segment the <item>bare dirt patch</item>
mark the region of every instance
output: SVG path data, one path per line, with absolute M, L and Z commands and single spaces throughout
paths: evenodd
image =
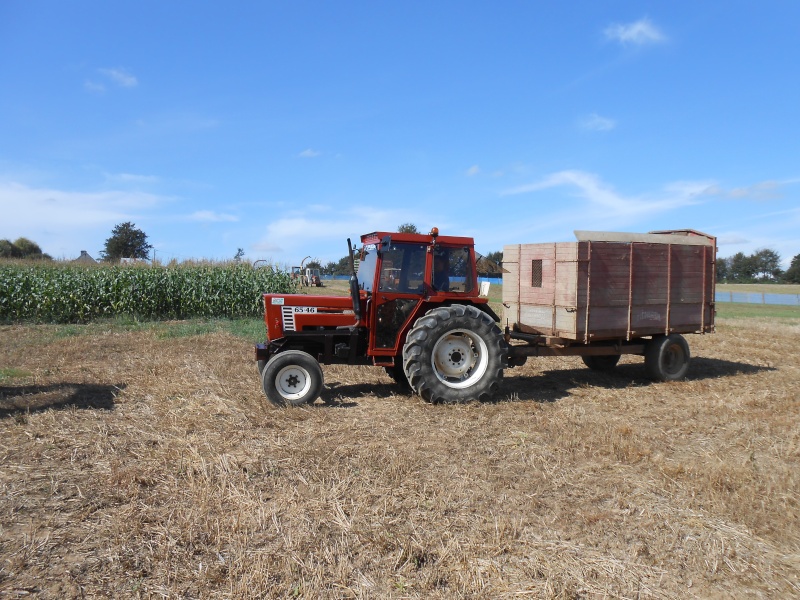
M 337 598 L 560 598 L 787 597 L 800 595 L 800 463 L 798 326 L 748 320 L 719 322 L 717 335 L 688 338 L 695 358 L 686 382 L 654 384 L 645 380 L 641 359 L 625 357 L 616 372 L 605 376 L 585 369 L 578 358 L 537 359 L 507 373 L 503 397 L 490 404 L 435 406 L 401 393 L 381 369 L 325 366 L 325 401 L 303 409 L 276 410 L 262 398 L 250 343 L 222 332 L 168 339 L 147 331 L 101 331 L 59 339 L 45 326 L 0 328 L 0 366 L 21 376 L 0 380 L 0 597 Z

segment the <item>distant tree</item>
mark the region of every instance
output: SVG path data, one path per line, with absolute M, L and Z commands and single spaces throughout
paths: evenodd
M 0 258 L 21 258 L 21 253 L 14 243 L 7 239 L 2 239 L 0 242 Z
M 242 248 L 238 248 L 236 253 L 233 259 L 236 262 L 241 262 L 241 261 L 245 254 L 244 250 Z
M 754 275 L 759 279 L 763 281 L 775 281 L 781 278 L 782 272 L 780 265 L 781 259 L 779 253 L 771 249 L 759 249 L 752 255 L 753 263 Z
M 735 282 L 742 283 L 752 282 L 755 278 L 756 269 L 755 262 L 752 256 L 747 256 L 742 252 L 738 252 L 730 258 L 729 268 L 730 280 Z
M 23 257 L 41 256 L 43 254 L 42 250 L 38 244 L 24 237 L 20 237 L 13 243 L 21 252 Z
M 404 223 L 398 226 L 397 233 L 407 233 L 418 234 L 419 232 L 415 224 L 408 222 L 409 223 Z
M 6 239 L 0 240 L 0 257 L 7 258 L 18 258 L 41 259 L 52 260 L 52 257 L 44 253 L 38 244 L 24 237 L 21 237 L 12 243 L 11 241 Z
M 795 283 L 800 284 L 800 254 L 793 256 L 791 261 L 789 269 L 784 272 L 783 277 L 783 281 L 790 283 Z
M 716 262 L 716 282 L 725 282 L 728 280 L 730 273 L 730 259 L 726 258 L 718 258 Z
M 136 228 L 134 223 L 130 222 L 125 222 L 114 227 L 111 237 L 105 241 L 105 247 L 101 254 L 103 259 L 110 262 L 117 261 L 122 258 L 147 259 L 149 250 L 154 247 L 147 242 L 147 235 L 140 229 Z
M 322 266 L 319 260 L 320 259 L 315 258 L 310 261 L 304 264 L 304 268 L 318 269 L 322 272 Z
M 502 272 L 502 265 L 503 255 L 502 251 L 494 251 L 480 257 L 477 266 L 479 274 L 483 276 L 499 276 Z
M 340 259 L 336 265 L 336 268 L 334 274 L 337 275 L 351 275 L 350 258 L 346 255 Z
M 323 273 L 327 275 L 336 275 L 337 266 L 337 262 L 329 261 L 322 270 Z

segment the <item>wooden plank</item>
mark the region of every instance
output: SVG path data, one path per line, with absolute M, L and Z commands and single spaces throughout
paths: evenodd
M 555 266 L 554 299 L 555 304 L 561 306 L 577 306 L 577 286 L 578 280 L 577 276 L 578 270 L 578 263 L 573 260 L 568 262 L 557 262 Z
M 606 242 L 593 243 L 590 264 L 590 280 L 592 281 L 591 300 L 592 307 L 621 306 L 628 307 L 630 270 L 629 262 L 630 256 L 630 246 L 625 244 Z
M 520 305 L 520 322 L 552 336 L 553 306 Z
M 604 242 L 617 242 L 630 243 L 634 242 L 702 246 L 713 245 L 713 238 L 698 236 L 689 236 L 665 233 L 651 234 L 619 232 L 603 232 L 595 231 L 575 230 L 574 233 L 577 240 L 581 241 Z
M 555 306 L 555 330 L 553 334 L 562 337 L 573 340 L 577 339 L 577 310 L 573 307 Z

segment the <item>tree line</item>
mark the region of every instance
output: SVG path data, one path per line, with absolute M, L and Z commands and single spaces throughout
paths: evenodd
M 749 255 L 739 252 L 730 257 L 717 259 L 716 265 L 717 281 L 728 283 L 800 283 L 800 254 L 793 257 L 789 268 L 785 271 L 781 269 L 781 258 L 779 253 L 771 249 L 760 249 Z
M 789 268 L 785 271 L 781 269 L 781 258 L 779 253 L 766 247 L 749 255 L 739 252 L 730 257 L 716 259 L 717 282 L 734 283 L 800 283 L 800 253 L 792 258 Z M 118 262 L 121 257 L 146 259 L 153 246 L 148 243 L 146 234 L 129 221 L 115 226 L 110 237 L 105 242 L 100 258 L 109 262 Z M 0 240 L 0 258 L 53 260 L 50 256 L 44 253 L 38 244 L 21 236 L 14 243 L 7 239 Z M 316 258 L 305 264 L 306 267 L 319 269 L 321 273 L 328 275 L 350 275 L 350 257 L 345 256 L 336 261 L 331 261 L 324 265 Z M 478 262 L 479 274 L 485 276 L 501 276 L 502 251 L 493 251 L 480 258 Z M 419 233 L 418 228 L 412 223 L 403 223 L 396 230 L 401 233 Z M 239 263 L 244 253 L 240 247 L 234 260 Z
M 13 242 L 7 239 L 0 240 L 0 258 L 19 259 L 29 259 L 52 260 L 51 256 L 43 252 L 40 246 L 36 243 L 24 237 L 21 237 Z

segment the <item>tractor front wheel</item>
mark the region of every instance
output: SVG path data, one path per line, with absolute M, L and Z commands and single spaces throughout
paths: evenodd
M 430 310 L 416 322 L 407 337 L 403 350 L 403 368 L 413 390 L 428 402 L 460 403 L 474 400 L 487 401 L 499 391 L 504 369 L 507 365 L 508 346 L 499 328 L 489 316 L 473 306 L 456 304 Z
M 268 399 L 277 406 L 297 406 L 314 402 L 321 392 L 324 380 L 322 370 L 318 362 L 308 353 L 296 350 L 286 350 L 275 355 L 267 362 L 262 371 L 262 387 Z

